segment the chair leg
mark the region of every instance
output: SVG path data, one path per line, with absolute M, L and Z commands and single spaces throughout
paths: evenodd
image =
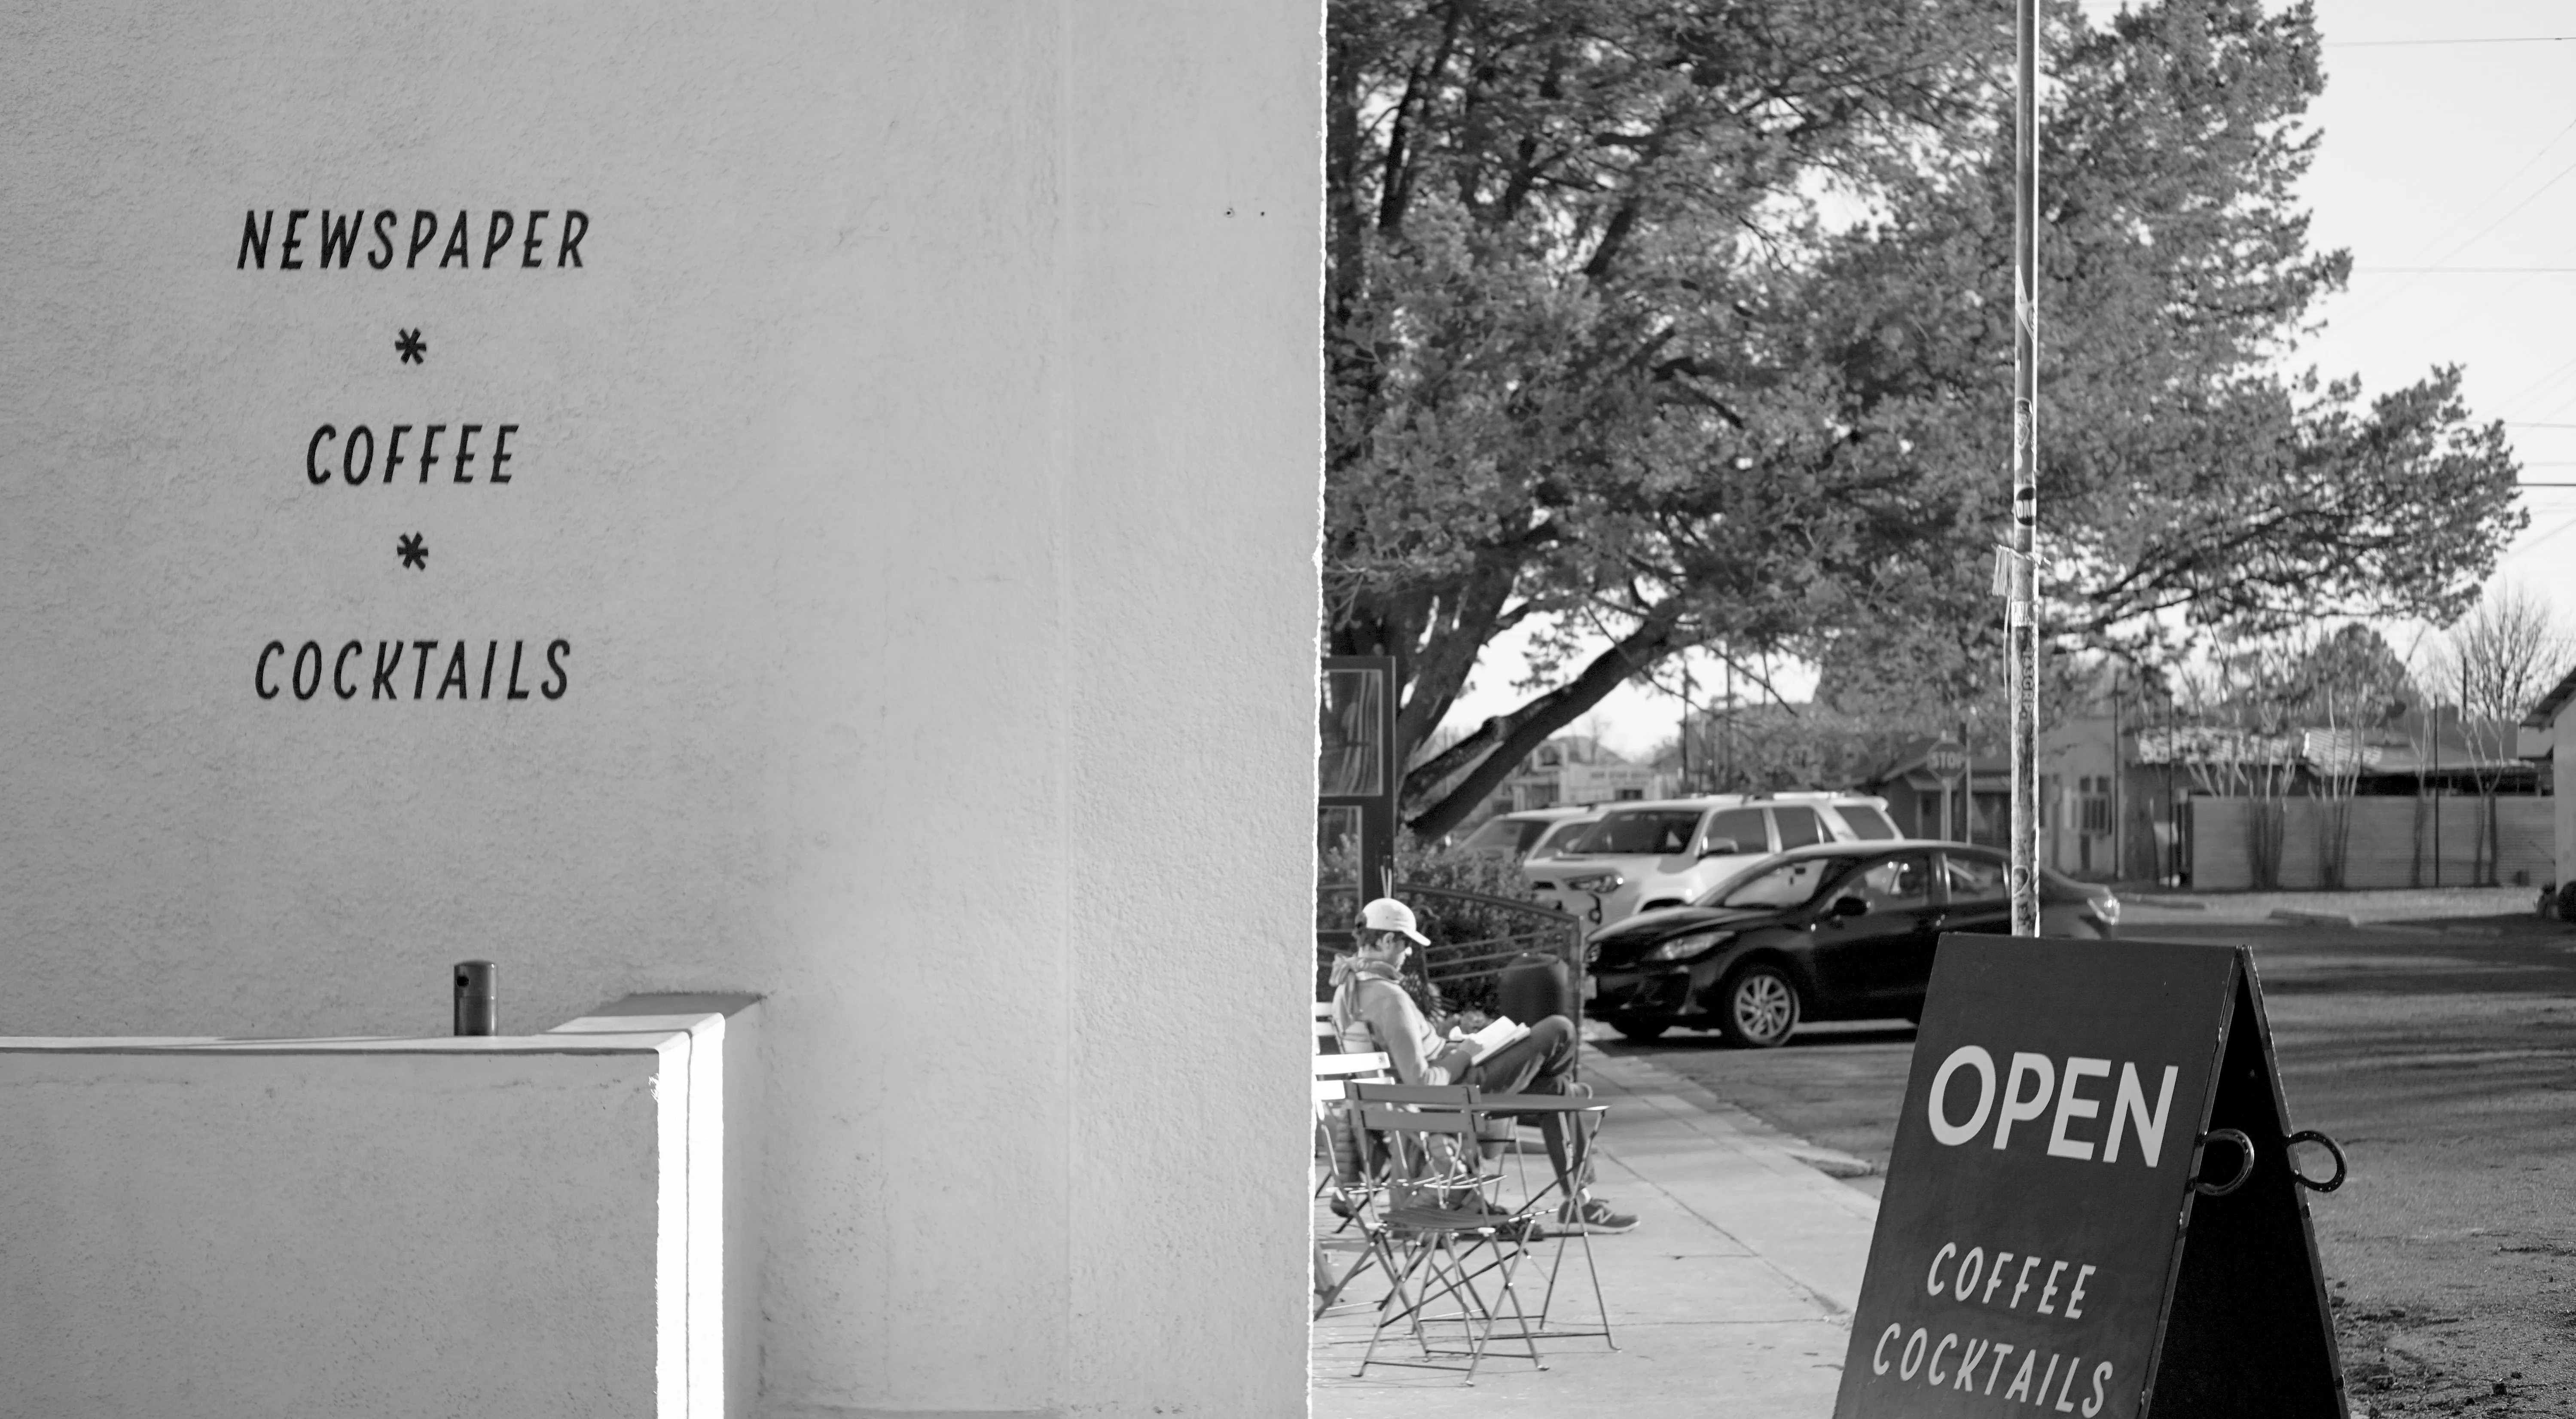
M 1559 1277 L 1563 1267 L 1566 1237 L 1559 1235 L 1547 1269 L 1547 1287 L 1543 1294 L 1537 1322 L 1541 1338 L 1573 1338 L 1600 1335 L 1614 1352 L 1618 1349 L 1607 1313 L 1588 1234 L 1577 1232 L 1570 1239 L 1580 1243 L 1600 1325 L 1598 1329 L 1551 1330 L 1547 1326 Z
M 1355 1374 L 1364 1377 L 1371 1363 L 1460 1371 L 1468 1384 L 1503 1333 L 1504 1306 L 1513 1322 L 1509 1335 L 1538 1370 L 1547 1368 L 1534 1342 L 1538 1337 L 1518 1293 L 1515 1273 L 1526 1251 L 1504 1246 L 1515 1239 L 1478 1233 L 1461 1254 L 1456 1234 L 1443 1233 L 1415 1238 L 1402 1265 L 1383 1260 L 1396 1282 L 1380 1309 L 1368 1350 Z M 1420 1360 L 1377 1360 L 1374 1355 L 1388 1327 L 1408 1319 Z M 1488 1241 L 1498 1246 L 1497 1259 L 1471 1271 L 1467 1258 Z M 1444 1344 L 1432 1328 L 1452 1323 L 1462 1326 L 1458 1341 Z M 1492 1276 L 1491 1298 L 1477 1283 L 1478 1278 Z M 1455 1308 L 1454 1313 L 1435 1313 L 1434 1306 L 1444 1302 Z M 1444 1362 L 1463 1359 L 1464 1365 Z
M 1472 1301 L 1472 1317 L 1462 1312 L 1460 1319 L 1471 1335 L 1465 1372 L 1469 1384 L 1502 1329 L 1503 1306 L 1507 1304 L 1514 1324 L 1512 1333 L 1536 1369 L 1547 1368 L 1534 1342 L 1537 1337 L 1519 1297 L 1515 1274 L 1527 1252 L 1506 1237 L 1480 1237 L 1468 1250 L 1491 1240 L 1497 1254 L 1493 1261 L 1471 1273 L 1452 1245 L 1450 1258 L 1456 1288 Z M 1476 1277 L 1492 1277 L 1491 1299 L 1476 1286 Z
M 1514 1273 L 1527 1252 L 1517 1251 L 1501 1259 L 1497 1297 L 1510 1303 L 1518 1335 L 1534 1367 L 1543 1370 L 1547 1368 L 1538 1351 L 1535 1342 L 1537 1336 L 1522 1308 L 1514 1282 Z M 1476 1365 L 1490 1346 L 1500 1319 L 1499 1311 L 1487 1308 L 1487 1323 L 1469 1367 L 1468 1378 L 1471 1384 Z
M 1372 1238 L 1380 1265 L 1387 1275 L 1390 1283 L 1388 1294 L 1380 1301 L 1369 1344 L 1354 1377 L 1363 1379 L 1390 1322 L 1389 1311 L 1394 1308 L 1398 1317 L 1413 1325 L 1418 1339 L 1418 1304 L 1408 1295 L 1407 1286 L 1420 1262 L 1420 1247 L 1409 1247 L 1406 1261 L 1400 1267 L 1394 1258 L 1392 1240 L 1382 1232 Z
M 1377 1263 L 1376 1250 L 1373 1246 L 1365 1250 L 1337 1278 L 1332 1275 L 1329 1257 L 1319 1241 L 1316 1248 L 1319 1271 L 1314 1318 L 1320 1319 L 1340 1298 L 1343 1292 L 1371 1266 Z

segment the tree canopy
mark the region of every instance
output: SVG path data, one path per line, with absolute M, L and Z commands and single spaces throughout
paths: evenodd
M 1537 743 L 1682 646 L 1785 651 L 1905 694 L 1960 699 L 2000 676 L 2001 616 L 1986 579 L 2004 525 L 2011 359 L 2010 7 L 1984 0 L 1337 0 L 1329 8 L 1326 638 L 1336 653 L 1397 653 L 1405 666 L 1399 737 L 1417 744 L 1448 714 L 1487 643 L 1524 623 L 1598 634 L 1611 646 L 1520 705 L 1412 768 L 1412 825 L 1433 834 L 1458 821 Z M 2355 385 L 2281 373 L 2318 295 L 2341 285 L 2349 259 L 2310 251 L 2292 189 L 2317 141 L 2297 120 L 2321 84 L 2313 17 L 2304 5 L 2267 17 L 2258 0 L 2161 0 L 2094 28 L 2070 5 L 2049 6 L 2043 63 L 2040 483 L 2045 627 L 2056 646 L 2139 655 L 2182 627 L 2262 632 L 2317 615 L 2457 615 L 2519 522 L 2501 425 L 2472 426 L 2452 369 L 2364 404 Z

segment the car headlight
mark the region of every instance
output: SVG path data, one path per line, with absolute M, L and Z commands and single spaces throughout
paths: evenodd
M 1731 940 L 1734 933 L 1720 929 L 1683 934 L 1656 947 L 1642 958 L 1646 962 L 1679 962 L 1694 959 Z
M 1615 890 L 1624 884 L 1624 878 L 1616 871 L 1568 878 L 1565 883 L 1569 890 L 1597 893 L 1605 893 Z

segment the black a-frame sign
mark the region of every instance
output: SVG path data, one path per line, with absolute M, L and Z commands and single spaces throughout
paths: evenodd
M 2306 1179 L 2290 1149 L 2319 1135 L 2292 1133 L 2250 952 L 2246 948 L 2132 941 L 2084 942 L 1950 935 L 1939 946 L 1836 1408 L 1838 1418 L 2039 1413 L 2154 1419 L 2345 1419 L 2348 1411 L 2305 1191 L 2341 1182 Z

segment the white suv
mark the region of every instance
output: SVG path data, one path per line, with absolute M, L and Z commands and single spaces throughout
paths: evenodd
M 1685 904 L 1736 872 L 1776 852 L 1817 842 L 1890 840 L 1898 836 L 1880 797 L 1822 792 L 1714 796 L 1610 805 L 1590 826 L 1557 837 L 1520 867 L 1536 899 L 1582 916 L 1589 926 L 1606 925 L 1638 912 Z
M 1549 847 L 1586 822 L 1599 810 L 1594 806 L 1576 806 L 1505 812 L 1489 819 L 1456 845 L 1458 852 L 1503 858 L 1515 863 Z

